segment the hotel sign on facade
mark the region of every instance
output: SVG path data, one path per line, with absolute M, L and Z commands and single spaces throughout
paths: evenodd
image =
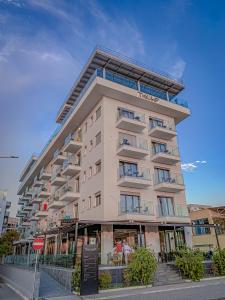
M 159 98 L 142 92 L 137 91 L 139 92 L 137 92 L 138 98 L 139 98 L 147 100 L 151 102 L 158 102 L 160 99 Z

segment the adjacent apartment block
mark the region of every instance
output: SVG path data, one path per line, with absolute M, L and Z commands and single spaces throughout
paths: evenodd
M 6 200 L 7 194 L 8 193 L 4 190 L 0 190 L 0 236 L 6 230 L 9 216 L 9 210 L 8 210 L 11 206 L 11 202 Z
M 218 248 L 225 249 L 225 206 L 211 207 L 212 206 L 194 204 L 190 204 L 188 207 L 190 214 L 191 220 L 193 225 L 198 225 L 197 227 L 193 227 L 193 247 L 198 248 L 203 251 L 207 251 Z M 207 226 L 208 224 L 215 225 L 215 227 L 211 226 Z M 199 225 L 203 225 L 202 227 Z
M 161 73 L 157 73 L 117 53 L 98 47 L 93 52 L 77 79 L 67 98 L 60 108 L 56 120 L 60 125 L 38 157 L 32 157 L 22 173 L 18 191 L 20 208 L 17 215 L 20 219 L 20 227 L 24 244 L 34 235 L 42 235 L 46 238 L 45 253 L 50 254 L 80 252 L 83 243 L 97 243 L 102 263 L 108 263 L 116 241 L 127 241 L 131 247 L 144 246 L 151 248 L 156 254 L 174 251 L 176 246 L 191 242 L 190 221 L 185 198 L 185 187 L 182 175 L 176 128 L 190 113 L 187 103 L 176 96 L 184 89 L 183 83 Z

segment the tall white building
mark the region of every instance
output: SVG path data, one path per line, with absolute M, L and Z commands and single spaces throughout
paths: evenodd
M 21 218 L 20 225 L 25 240 L 41 233 L 46 239 L 45 254 L 73 253 L 76 246 L 79 253 L 83 243 L 97 243 L 101 254 L 102 263 L 106 263 L 114 246 L 115 241 L 127 241 L 131 247 L 144 246 L 151 248 L 156 253 L 170 253 L 178 246 L 189 242 L 191 236 L 186 226 L 190 223 L 185 197 L 185 187 L 182 175 L 176 128 L 191 113 L 186 103 L 176 96 L 184 89 L 183 83 L 164 74 L 155 72 L 127 58 L 108 50 L 96 48 L 78 77 L 67 98 L 58 112 L 56 120 L 60 125 L 38 157 L 34 157 L 29 161 L 20 178 L 21 183 L 18 190 L 20 209 L 17 215 Z

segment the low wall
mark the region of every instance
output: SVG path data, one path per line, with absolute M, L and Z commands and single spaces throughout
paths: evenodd
M 126 266 L 100 266 L 99 269 L 99 274 L 103 273 L 104 272 L 110 273 L 112 277 L 112 285 L 122 284 L 123 280 L 123 272 L 125 268 L 126 270 Z
M 0 264 L 0 277 L 2 276 L 5 280 L 9 282 L 12 286 L 19 290 L 23 295 L 29 299 L 32 299 L 33 293 L 33 289 L 34 271 L 22 268 L 9 265 Z M 40 278 L 40 274 L 38 271 L 36 275 L 35 294 L 35 299 L 38 299 L 39 294 Z
M 70 291 L 72 290 L 72 286 L 71 284 L 72 278 L 72 274 L 74 270 L 75 269 L 64 268 L 49 266 L 43 265 L 42 264 L 41 269 L 47 273 L 53 278 L 57 281 L 66 289 Z

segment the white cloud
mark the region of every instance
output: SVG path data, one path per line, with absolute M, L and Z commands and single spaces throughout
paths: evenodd
M 204 160 L 197 160 L 194 162 L 187 163 L 181 164 L 182 171 L 183 170 L 189 172 L 195 171 L 194 170 L 198 167 L 199 167 L 200 164 L 204 164 L 208 163 Z

